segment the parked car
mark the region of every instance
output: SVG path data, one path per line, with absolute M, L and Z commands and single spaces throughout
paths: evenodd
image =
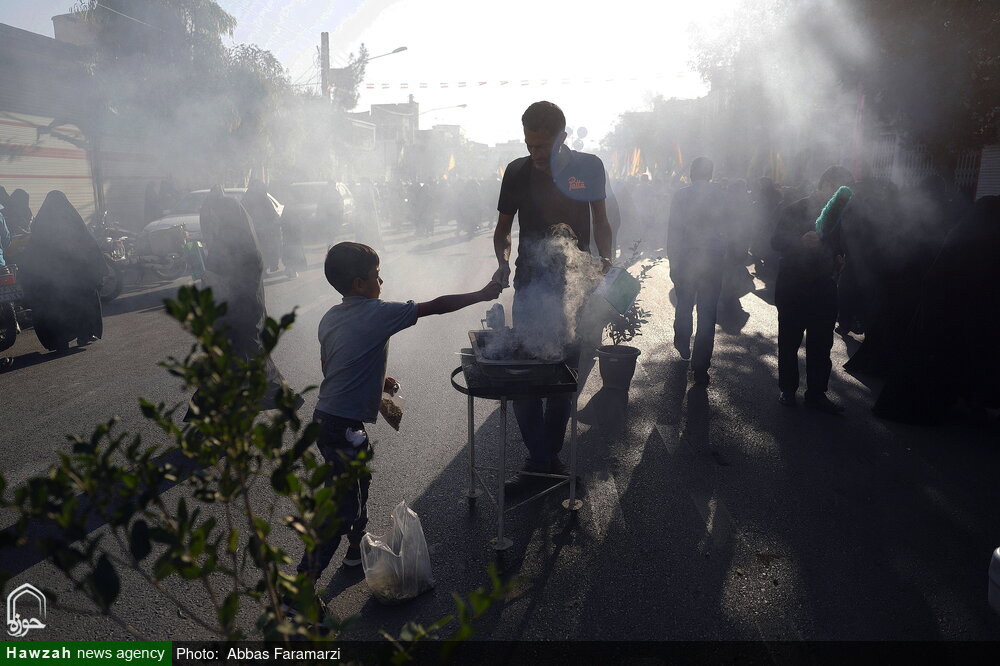
M 180 225 L 184 226 L 190 240 L 198 241 L 202 240 L 199 215 L 201 207 L 210 190 L 204 189 L 190 192 L 182 197 L 162 218 L 152 221 L 144 228 L 146 232 L 165 229 Z M 246 188 L 224 188 L 224 194 L 242 200 L 246 192 Z M 279 216 L 283 214 L 284 206 L 272 196 L 268 195 Z
M 353 195 L 347 185 L 341 182 L 299 182 L 283 186 L 275 186 L 275 191 L 286 203 L 282 217 L 283 224 L 299 224 L 305 238 L 323 242 L 331 242 L 347 234 L 353 234 L 353 221 L 355 213 L 355 203 Z

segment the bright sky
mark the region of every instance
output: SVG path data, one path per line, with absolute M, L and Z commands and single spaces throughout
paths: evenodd
M 689 98 L 705 94 L 707 88 L 691 67 L 690 37 L 692 23 L 709 28 L 739 0 L 616 0 L 580 0 L 568 4 L 537 0 L 506 0 L 501 3 L 475 0 L 217 0 L 239 21 L 233 43 L 254 43 L 275 53 L 296 83 L 318 82 L 317 52 L 321 31 L 330 32 L 332 66 L 342 66 L 363 41 L 373 57 L 405 45 L 408 51 L 370 61 L 365 78 L 375 89 L 363 88 L 358 111 L 371 104 L 405 102 L 411 92 L 422 107 L 421 128 L 440 123 L 461 125 L 470 139 L 490 144 L 521 138 L 520 115 L 529 103 L 546 98 L 564 108 L 570 128 L 587 127 L 586 149 L 592 149 L 613 126 L 621 111 L 646 109 L 654 96 Z M 52 36 L 51 16 L 69 10 L 73 0 L 3 0 L 0 22 Z

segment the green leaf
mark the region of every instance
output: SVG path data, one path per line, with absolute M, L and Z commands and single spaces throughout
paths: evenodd
M 162 580 L 166 579 L 176 571 L 176 569 L 171 559 L 171 555 L 168 553 L 160 557 L 154 565 L 154 575 L 157 579 Z
M 492 598 L 482 590 L 475 590 L 468 595 L 470 604 L 473 610 L 473 613 L 475 617 L 481 616 L 492 605 Z
M 270 533 L 271 527 L 264 519 L 256 515 L 253 519 L 255 526 L 260 533 L 261 534 L 266 537 Z
M 152 403 L 145 399 L 140 399 L 140 408 L 142 413 L 145 418 L 150 419 L 154 419 L 157 414 L 157 410 L 156 406 Z
M 120 579 L 107 554 L 102 554 L 98 561 L 92 577 L 93 585 L 94 600 L 104 611 L 108 610 L 120 594 Z
M 222 605 L 218 610 L 218 618 L 221 625 L 228 630 L 235 619 L 239 606 L 239 594 L 235 591 L 231 591 L 226 597 Z
M 149 555 L 152 549 L 149 527 L 145 520 L 139 519 L 133 524 L 130 535 L 130 547 L 133 555 L 137 561 L 141 561 Z
M 227 547 L 228 552 L 232 553 L 236 553 L 238 549 L 239 541 L 239 529 L 233 528 L 229 536 Z

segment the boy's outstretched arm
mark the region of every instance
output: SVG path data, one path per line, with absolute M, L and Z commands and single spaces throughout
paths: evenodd
M 499 282 L 491 281 L 481 290 L 462 294 L 444 295 L 427 302 L 419 303 L 417 307 L 417 317 L 450 313 L 476 303 L 494 300 L 500 296 L 501 288 Z

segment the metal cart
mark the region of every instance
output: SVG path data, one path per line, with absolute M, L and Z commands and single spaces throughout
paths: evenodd
M 476 486 L 477 478 L 497 511 L 497 536 L 491 542 L 495 550 L 506 550 L 513 542 L 504 536 L 504 514 L 553 491 L 564 485 L 569 485 L 569 498 L 562 503 L 565 509 L 576 511 L 584 504 L 576 496 L 576 461 L 578 383 L 576 373 L 564 363 L 547 366 L 537 371 L 537 376 L 505 380 L 486 373 L 475 358 L 472 349 L 462 349 L 462 364 L 451 373 L 451 383 L 454 388 L 468 397 L 469 486 L 466 495 L 470 498 L 478 498 L 482 493 Z M 559 479 L 557 483 L 511 507 L 505 507 L 505 492 L 507 429 L 507 401 L 523 398 L 543 398 L 566 393 L 573 393 L 570 427 L 570 463 L 568 475 L 521 472 L 535 476 Z M 501 441 L 497 468 L 476 466 L 474 404 L 475 398 L 500 401 Z M 480 470 L 497 471 L 497 487 L 495 497 L 480 474 Z M 456 382 L 456 376 L 463 374 L 465 387 Z

